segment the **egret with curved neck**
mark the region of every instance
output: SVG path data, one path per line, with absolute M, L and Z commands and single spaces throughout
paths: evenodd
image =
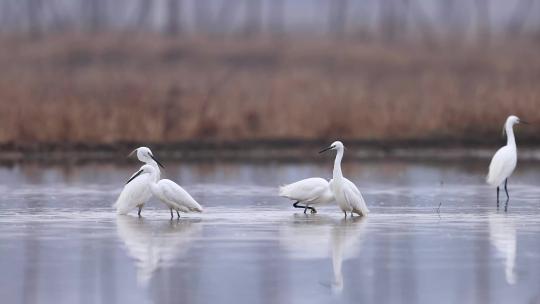
M 133 182 L 125 185 L 113 207 L 115 207 L 118 214 L 127 214 L 133 209 L 138 208 L 138 215 L 140 218 L 142 209 L 146 202 L 148 202 L 152 195 L 151 190 L 143 177 Z M 154 155 L 148 147 L 139 147 L 131 152 L 128 156 L 129 157 L 136 153 L 138 159 L 146 164 L 153 166 L 158 173 L 155 181 L 159 180 L 159 166 L 164 167 Z M 133 179 L 136 173 L 129 178 Z
M 356 185 L 342 175 L 341 163 L 344 153 L 344 147 L 343 143 L 337 140 L 328 147 L 320 151 L 320 153 L 331 150 L 336 150 L 337 152 L 334 163 L 333 174 L 333 179 L 330 181 L 329 186 L 334 196 L 335 201 L 347 217 L 347 212 L 351 212 L 351 217 L 355 213 L 361 216 L 365 216 L 370 212 L 366 205 L 365 201 Z
M 129 157 L 136 153 L 138 160 L 146 164 L 151 165 L 156 169 L 157 173 L 155 177 L 155 182 L 159 181 L 160 177 L 160 171 L 159 167 L 164 168 L 160 161 L 155 157 L 151 150 L 147 147 L 140 147 L 134 150 L 127 156 Z M 149 201 L 152 196 L 151 190 L 148 186 L 144 193 L 140 199 L 140 202 L 136 206 L 138 209 L 138 215 L 140 218 L 142 209 L 146 203 Z
M 487 183 L 492 186 L 496 186 L 497 198 L 497 207 L 499 207 L 499 192 L 500 186 L 504 183 L 504 187 L 507 197 L 505 208 L 506 211 L 510 199 L 507 187 L 508 179 L 512 174 L 516 167 L 517 161 L 517 150 L 513 127 L 516 124 L 523 123 L 527 124 L 527 122 L 520 120 L 517 116 L 511 115 L 506 120 L 503 131 L 507 134 L 507 145 L 499 149 L 492 158 L 489 168 L 489 172 L 486 179 Z
M 128 156 L 129 157 L 136 153 L 138 160 L 146 164 L 152 165 L 156 168 L 158 169 L 158 180 L 159 178 L 159 167 L 164 168 L 164 167 L 161 163 L 154 155 L 151 150 L 147 147 L 140 147 L 138 148 L 133 150 Z

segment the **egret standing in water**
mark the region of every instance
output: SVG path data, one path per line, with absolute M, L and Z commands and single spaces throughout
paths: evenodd
M 139 171 L 128 181 L 126 186 L 132 182 L 141 183 L 146 183 L 150 188 L 152 193 L 157 197 L 169 208 L 171 215 L 171 220 L 173 217 L 173 210 L 177 211 L 176 212 L 179 219 L 180 217 L 179 211 L 186 212 L 202 212 L 203 208 L 197 203 L 193 197 L 180 186 L 174 182 L 168 179 L 163 179 L 158 182 L 156 181 L 156 177 L 158 178 L 159 171 L 152 165 L 143 165 Z
M 315 208 L 311 207 L 311 205 L 324 204 L 334 201 L 333 195 L 329 187 L 329 182 L 322 178 L 307 178 L 291 184 L 282 186 L 279 189 L 279 195 L 290 199 L 296 201 L 292 206 L 296 208 L 304 208 L 304 214 L 309 208 L 312 214 L 317 212 Z M 305 205 L 298 205 L 302 203 Z
M 138 181 L 125 185 L 114 206 L 117 210 L 117 214 L 128 214 L 133 208 L 138 208 L 138 215 L 140 218 L 143 205 L 151 199 L 152 193 L 147 182 L 140 178 Z M 138 159 L 145 164 L 153 166 L 157 171 L 156 181 L 159 181 L 160 175 L 159 166 L 164 167 L 153 154 L 149 148 L 145 147 L 139 147 L 131 152 L 128 157 L 136 153 Z M 134 178 L 135 174 L 130 177 Z
M 329 150 L 336 150 L 337 152 L 334 164 L 333 175 L 333 179 L 330 181 L 329 186 L 334 196 L 335 200 L 347 218 L 347 211 L 351 212 L 352 217 L 354 212 L 361 216 L 365 216 L 370 212 L 359 190 L 354 183 L 353 183 L 342 175 L 341 164 L 344 152 L 344 146 L 340 141 L 336 141 L 328 147 L 320 151 L 319 154 Z
M 497 195 L 497 207 L 499 207 L 499 189 L 504 181 L 504 187 L 507 197 L 505 208 L 506 211 L 508 205 L 509 197 L 507 186 L 508 179 L 515 169 L 517 162 L 517 150 L 515 138 L 513 130 L 513 125 L 520 123 L 528 124 L 527 122 L 520 120 L 517 116 L 511 115 L 507 119 L 503 129 L 503 133 L 506 132 L 507 136 L 507 145 L 501 148 L 496 152 L 491 161 L 488 174 L 486 180 L 489 185 L 496 187 Z

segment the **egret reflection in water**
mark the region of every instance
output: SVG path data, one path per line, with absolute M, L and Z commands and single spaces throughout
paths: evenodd
M 515 270 L 515 266 L 517 250 L 516 225 L 515 221 L 512 217 L 505 213 L 504 214 L 496 213 L 492 213 L 488 215 L 489 225 L 490 242 L 496 249 L 499 255 L 504 259 L 505 269 L 505 276 L 507 284 L 514 285 L 517 281 L 517 276 Z
M 296 214 L 293 223 L 283 226 L 280 230 L 280 245 L 287 253 L 291 259 L 302 260 L 311 260 L 332 258 L 333 277 L 330 286 L 333 292 L 339 293 L 343 290 L 344 282 L 342 270 L 342 265 L 345 260 L 357 257 L 360 251 L 360 246 L 364 236 L 366 223 L 369 219 L 362 217 L 357 217 L 338 220 L 334 218 L 317 215 L 318 216 L 300 216 Z
M 335 292 L 341 292 L 344 286 L 342 268 L 343 260 L 346 259 L 358 256 L 360 249 L 361 243 L 364 237 L 366 223 L 370 219 L 363 217 L 355 217 L 350 220 L 343 220 L 332 228 L 332 261 L 334 277 L 332 284 L 332 290 Z
M 201 225 L 196 222 L 184 220 L 173 220 L 165 222 L 153 223 L 142 218 L 137 218 L 129 216 L 119 216 L 117 219 L 117 231 L 118 235 L 125 245 L 128 255 L 136 261 L 137 273 L 137 278 L 139 285 L 146 286 L 151 279 L 154 273 L 159 269 L 169 267 L 173 265 L 175 260 L 181 257 L 187 253 L 193 240 L 199 236 L 201 232 Z

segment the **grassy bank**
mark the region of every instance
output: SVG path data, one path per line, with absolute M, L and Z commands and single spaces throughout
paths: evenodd
M 503 122 L 507 115 L 516 113 L 534 124 L 517 130 L 520 143 L 540 144 L 540 61 L 535 46 L 515 44 L 488 48 L 430 50 L 412 45 L 392 46 L 344 42 L 297 40 L 274 42 L 246 40 L 226 41 L 204 39 L 172 40 L 160 36 L 123 34 L 119 35 L 47 37 L 38 41 L 1 37 L 0 60 L 0 144 L 18 148 L 47 144 L 58 147 L 83 144 L 112 146 L 127 142 L 163 144 L 204 139 L 209 142 L 273 141 L 285 139 L 324 140 L 339 138 L 366 142 L 405 143 L 418 142 L 439 144 L 443 142 L 492 144 L 499 142 Z

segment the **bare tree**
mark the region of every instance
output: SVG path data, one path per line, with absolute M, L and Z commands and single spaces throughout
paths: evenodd
M 535 0 L 520 0 L 516 5 L 506 30 L 507 34 L 514 37 L 521 34 L 529 16 L 533 5 Z
M 180 17 L 181 5 L 181 0 L 168 0 L 166 9 L 167 9 L 166 32 L 169 35 L 178 35 L 181 31 L 181 21 Z
M 205 0 L 197 0 L 193 2 L 194 7 L 195 27 L 195 31 L 199 33 L 208 32 L 209 28 L 209 11 L 208 2 Z
M 27 0 L 26 5 L 28 17 L 28 27 L 30 35 L 35 38 L 41 36 L 42 30 L 42 20 L 43 4 L 42 0 Z
M 349 4 L 348 0 L 330 0 L 329 15 L 329 30 L 330 34 L 331 34 L 337 38 L 342 38 L 345 34 L 346 27 L 347 21 L 347 11 Z
M 57 2 L 53 1 L 49 1 L 47 7 L 47 11 L 50 16 L 50 24 L 48 27 L 53 31 L 58 32 L 67 29 L 69 21 L 69 17 L 66 11 L 62 10 L 62 6 Z
M 215 29 L 220 29 L 220 32 L 226 32 L 226 30 L 233 16 L 234 9 L 235 10 L 238 6 L 238 0 L 222 0 L 221 4 L 218 10 L 217 15 L 214 26 Z
M 284 0 L 270 0 L 269 2 L 270 8 L 269 12 L 270 16 L 271 24 L 272 31 L 278 36 L 282 36 L 285 31 L 285 4 Z
M 476 9 L 477 15 L 476 19 L 477 21 L 477 28 L 478 32 L 477 33 L 478 39 L 482 45 L 489 43 L 491 34 L 490 29 L 491 26 L 490 21 L 490 5 L 489 0 L 475 0 Z
M 148 26 L 150 22 L 150 17 L 152 16 L 154 0 L 140 0 L 138 7 L 138 9 L 136 25 L 138 28 L 144 28 Z
M 433 23 L 430 19 L 428 15 L 424 10 L 422 6 L 415 0 L 407 0 L 408 4 L 407 8 L 411 9 L 412 20 L 414 24 L 418 30 L 421 34 L 421 38 L 427 47 L 437 47 L 437 43 L 435 34 L 433 30 Z
M 245 5 L 245 14 L 244 35 L 247 37 L 251 37 L 255 36 L 261 32 L 262 20 L 262 0 L 246 0 Z
M 450 29 L 454 24 L 454 20 L 456 9 L 457 4 L 455 0 L 442 0 L 438 1 L 438 10 L 439 18 L 442 22 L 442 26 L 446 28 L 446 29 Z
M 81 14 L 86 23 L 87 28 L 91 31 L 94 32 L 100 31 L 102 27 L 105 27 L 106 19 L 106 2 L 103 0 L 93 0 L 89 1 L 83 0 L 81 7 Z
M 400 0 L 399 2 L 401 7 L 400 12 L 401 12 L 399 26 L 403 35 L 407 35 L 409 30 L 410 22 L 412 15 L 411 13 L 412 7 L 410 0 Z
M 384 42 L 393 42 L 396 40 L 398 33 L 397 11 L 396 2 L 393 0 L 379 0 L 379 28 L 380 34 Z
M 0 29 L 5 30 L 7 30 L 13 26 L 14 20 L 15 11 L 13 5 L 13 1 L 7 0 L 6 0 L 0 3 L 0 23 L 2 26 Z

